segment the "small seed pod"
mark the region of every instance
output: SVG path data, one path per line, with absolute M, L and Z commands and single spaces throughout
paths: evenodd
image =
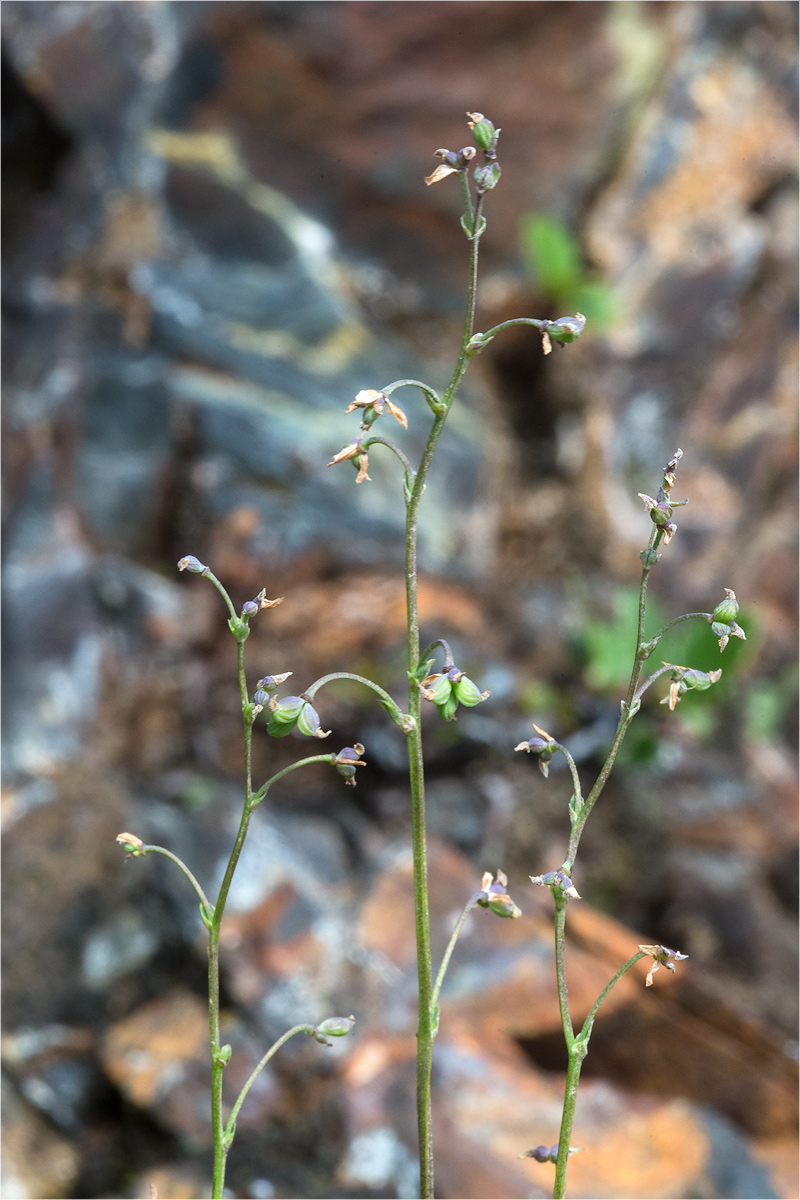
M 471 128 L 473 138 L 477 146 L 484 150 L 488 150 L 492 149 L 495 139 L 496 133 L 495 128 L 492 122 L 479 113 L 468 114 L 471 118 L 469 124 Z
M 182 558 L 178 563 L 178 569 L 180 572 L 187 570 L 194 573 L 203 573 L 209 569 L 203 564 L 193 555 L 189 555 Z
M 272 714 L 266 730 L 271 736 L 279 737 L 287 736 L 297 724 L 300 713 L 305 703 L 300 696 L 290 696 L 279 700 L 272 698 L 269 703 Z
M 471 707 L 475 706 L 487 698 L 490 694 L 489 690 L 481 692 L 476 684 L 469 678 L 463 674 L 460 679 L 454 684 L 454 691 L 458 702 L 467 707 Z
M 739 607 L 735 594 L 731 589 L 725 588 L 726 598 L 715 607 L 712 614 L 713 621 L 728 624 L 734 623 L 734 618 L 738 615 Z
M 351 1031 L 355 1023 L 355 1018 L 351 1016 L 347 1018 L 334 1017 L 325 1020 L 317 1026 L 317 1033 L 331 1037 L 343 1037 L 348 1035 Z

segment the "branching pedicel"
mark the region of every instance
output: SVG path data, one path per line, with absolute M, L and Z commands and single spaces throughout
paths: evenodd
M 125 832 L 116 839 L 133 858 L 156 852 L 177 864 L 197 894 L 201 918 L 208 932 L 209 1034 L 212 1081 L 211 1115 L 214 1151 L 213 1198 L 222 1197 L 227 1156 L 233 1142 L 239 1110 L 255 1078 L 285 1041 L 301 1031 L 329 1046 L 328 1038 L 345 1036 L 353 1026 L 353 1016 L 294 1026 L 269 1048 L 254 1069 L 225 1120 L 222 1099 L 222 1077 L 232 1049 L 220 1043 L 219 976 L 220 927 L 231 884 L 254 809 L 286 774 L 311 764 L 328 763 L 353 786 L 358 768 L 365 766 L 363 745 L 300 758 L 255 789 L 251 769 L 252 730 L 261 712 L 266 713 L 268 734 L 279 738 L 294 732 L 316 739 L 327 739 L 314 700 L 319 689 L 340 679 L 356 680 L 368 688 L 407 740 L 411 804 L 419 1012 L 417 1035 L 417 1103 L 421 1196 L 434 1197 L 430 1086 L 433 1042 L 439 1026 L 439 993 L 458 937 L 471 910 L 478 905 L 504 918 L 520 917 L 520 910 L 508 894 L 504 872 L 486 873 L 458 919 L 435 980 L 432 967 L 428 902 L 424 770 L 420 716 L 422 699 L 434 704 L 445 721 L 454 720 L 458 706 L 473 707 L 489 697 L 455 663 L 448 642 L 438 638 L 421 652 L 418 612 L 417 538 L 419 506 L 436 446 L 469 361 L 506 327 L 529 324 L 539 331 L 545 355 L 578 339 L 586 323 L 580 314 L 555 320 L 516 317 L 481 333 L 474 332 L 479 243 L 486 226 L 484 199 L 501 178 L 497 154 L 499 130 L 480 113 L 470 113 L 468 122 L 474 144 L 458 151 L 438 150 L 440 164 L 425 181 L 429 185 L 457 174 L 466 206 L 460 222 L 470 246 L 468 291 L 463 337 L 451 379 L 441 397 L 426 383 L 408 378 L 360 391 L 345 411 L 361 413 L 360 434 L 330 459 L 330 466 L 349 461 L 356 470 L 356 484 L 368 481 L 369 454 L 373 447 L 387 448 L 401 463 L 406 516 L 405 532 L 408 669 L 407 711 L 371 679 L 345 671 L 326 674 L 300 694 L 278 698 L 276 693 L 292 672 L 264 675 L 250 695 L 245 677 L 244 648 L 253 616 L 282 602 L 267 599 L 265 590 L 237 612 L 227 592 L 209 568 L 191 555 L 180 560 L 178 567 L 207 577 L 218 590 L 230 614 L 228 624 L 235 640 L 244 731 L 245 790 L 239 827 L 216 901 L 212 904 L 190 869 L 166 848 L 145 844 L 138 836 Z M 643 496 L 654 525 L 649 548 L 644 551 L 637 646 L 631 682 L 610 754 L 589 796 L 584 800 L 576 767 L 568 750 L 535 725 L 537 736 L 517 747 L 536 754 L 544 775 L 554 752 L 565 755 L 574 781 L 569 811 L 573 831 L 563 866 L 533 880 L 550 887 L 556 903 L 556 955 L 559 999 L 570 1064 L 559 1145 L 527 1152 L 535 1160 L 556 1162 L 556 1195 L 563 1196 L 578 1078 L 597 1009 L 616 980 L 645 954 L 653 958 L 652 974 L 662 962 L 671 970 L 682 955 L 659 946 L 641 947 L 602 992 L 578 1035 L 574 1034 L 568 1010 L 564 958 L 564 925 L 568 897 L 579 898 L 570 877 L 584 824 L 604 785 L 626 731 L 647 688 L 663 674 L 670 673 L 670 708 L 689 688 L 704 689 L 719 677 L 666 663 L 640 685 L 641 666 L 672 622 L 645 643 L 644 620 L 647 580 L 661 542 L 667 543 L 675 532 L 670 495 L 680 451 L 668 466 L 656 501 Z M 393 441 L 373 433 L 374 424 L 386 414 L 407 430 L 407 414 L 389 397 L 405 386 L 419 390 L 434 417 L 423 453 L 416 467 Z M 712 623 L 722 649 L 730 636 L 745 637 L 733 620 L 738 610 L 732 591 L 712 614 L 686 614 L 675 621 L 704 616 Z M 434 670 L 437 651 L 443 654 L 441 670 Z

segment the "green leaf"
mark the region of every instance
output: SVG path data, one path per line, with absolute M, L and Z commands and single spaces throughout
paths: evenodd
M 578 287 L 582 280 L 583 270 L 582 258 L 577 241 L 562 222 L 546 214 L 532 213 L 522 219 L 521 232 L 523 253 L 529 269 L 536 278 L 541 288 L 548 296 L 559 297 Z M 580 309 L 588 316 L 586 309 Z

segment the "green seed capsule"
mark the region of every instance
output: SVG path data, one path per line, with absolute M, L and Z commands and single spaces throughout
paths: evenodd
M 461 704 L 467 707 L 472 707 L 481 702 L 484 697 L 474 682 L 466 676 L 462 676 L 462 678 L 455 684 L 454 689 L 456 697 Z

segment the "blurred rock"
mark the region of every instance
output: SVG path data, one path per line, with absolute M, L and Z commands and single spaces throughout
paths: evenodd
M 191 1144 L 205 1146 L 210 1143 L 210 1079 L 207 1000 L 177 990 L 136 1010 L 131 1016 L 113 1025 L 105 1036 L 102 1052 L 103 1065 L 112 1081 L 132 1103 L 153 1113 L 162 1124 Z M 262 1054 L 229 1014 L 221 1013 L 221 1037 L 234 1048 L 224 1075 L 225 1103 L 231 1106 Z M 247 1111 L 243 1109 L 240 1123 L 241 1129 L 259 1125 L 280 1110 L 284 1101 L 281 1090 L 269 1069 L 260 1074 L 248 1093 Z
M 53 1131 L 45 1121 L 18 1098 L 12 1087 L 3 1082 L 2 1189 L 3 1195 L 16 1200 L 46 1200 L 68 1195 L 79 1170 L 78 1155 L 67 1140 Z

